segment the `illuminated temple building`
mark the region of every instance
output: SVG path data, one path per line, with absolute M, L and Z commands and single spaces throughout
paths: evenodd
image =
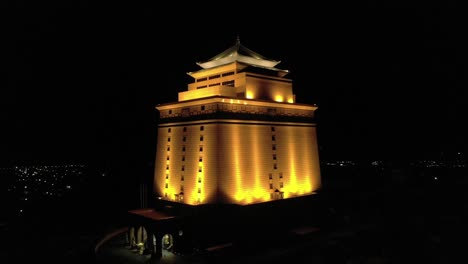
M 195 81 L 188 85 L 188 90 L 178 93 L 178 102 L 157 105 L 160 114 L 154 180 L 155 193 L 164 199 L 192 205 L 222 203 L 243 205 L 312 194 L 320 187 L 320 171 L 314 114 L 317 107 L 312 105 L 298 104 L 292 89 L 292 80 L 285 77 L 289 72 L 275 67 L 281 62 L 269 59 L 245 47 L 238 40 L 233 46 L 209 60 L 197 63 L 203 69 L 188 73 Z
M 246 237 L 261 237 L 266 238 L 270 235 L 278 235 L 279 230 L 303 221 L 317 210 L 311 209 L 310 204 L 315 204 L 315 194 L 321 187 L 321 181 L 315 119 L 316 106 L 297 103 L 292 87 L 292 80 L 287 78 L 288 71 L 275 67 L 281 62 L 269 59 L 245 47 L 237 40 L 233 46 L 206 61 L 197 63 L 202 69 L 188 73 L 194 80 L 185 91 L 179 93 L 177 102 L 156 105 L 159 115 L 156 158 L 153 182 L 154 199 L 150 200 L 155 206 L 130 211 L 130 219 L 127 239 L 130 247 L 148 251 L 161 258 L 163 249 L 190 252 L 195 248 L 204 248 L 220 242 L 241 241 Z M 266 223 L 277 227 L 273 233 Z

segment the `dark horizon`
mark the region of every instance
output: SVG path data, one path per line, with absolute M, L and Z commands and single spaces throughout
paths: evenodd
M 224 30 L 209 30 L 207 34 L 178 23 L 164 28 L 157 9 L 143 11 L 123 17 L 117 14 L 93 12 L 86 10 L 67 12 L 55 8 L 40 12 L 18 9 L 11 13 L 7 33 L 7 85 L 0 102 L 3 127 L 1 166 L 60 163 L 85 163 L 136 168 L 151 166 L 155 154 L 158 113 L 154 107 L 158 104 L 176 101 L 178 92 L 185 90 L 191 79 L 186 73 L 198 69 L 196 62 L 208 59 L 231 46 L 238 35 L 245 46 L 265 56 L 282 61 L 277 67 L 289 70 L 298 103 L 317 104 L 318 139 L 322 159 L 371 160 L 375 159 L 390 160 L 433 159 L 467 152 L 465 120 L 466 104 L 466 41 L 462 37 L 462 18 L 452 10 L 384 9 L 355 12 L 332 12 L 310 17 L 301 16 L 273 27 L 251 23 L 226 24 Z

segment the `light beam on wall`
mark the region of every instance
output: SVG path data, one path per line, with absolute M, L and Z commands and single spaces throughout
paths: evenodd
M 265 201 L 269 199 L 269 193 L 265 184 L 262 185 L 261 177 L 266 177 L 266 175 L 262 175 L 260 170 L 261 166 L 259 165 L 264 157 L 261 155 L 260 146 L 261 138 L 261 134 L 259 131 L 259 127 L 253 127 L 254 131 L 249 133 L 252 140 L 251 148 L 251 152 L 254 158 L 250 160 L 252 163 L 251 165 L 254 169 L 254 184 L 252 192 L 253 199 L 247 201 L 248 203 L 261 201 Z
M 286 139 L 288 142 L 288 154 L 289 162 L 288 160 L 289 170 L 289 181 L 287 185 L 285 187 L 284 193 L 284 197 L 287 198 L 297 193 L 298 189 L 298 185 L 296 167 L 296 157 L 294 149 L 292 128 L 288 127 L 289 128 L 285 128 L 285 133 Z
M 234 165 L 235 187 L 235 193 L 234 197 L 236 201 L 242 201 L 245 197 L 245 195 L 242 189 L 242 183 L 240 167 L 240 150 L 241 146 L 240 141 L 240 133 L 239 128 L 240 127 L 236 126 L 231 130 L 231 137 L 233 140 L 233 148 L 232 148 L 234 159 Z

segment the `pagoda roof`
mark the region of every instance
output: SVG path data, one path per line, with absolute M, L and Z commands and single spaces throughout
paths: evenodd
M 268 70 L 274 72 L 276 72 L 276 76 L 283 77 L 289 73 L 289 71 L 287 70 L 277 68 L 260 66 L 261 65 L 255 65 L 247 63 L 237 61 L 232 63 L 237 70 L 238 72 L 243 70 L 248 67 L 252 69 L 257 69 L 261 70 L 263 69 Z M 230 61 L 228 64 L 223 64 L 218 66 L 214 66 L 211 68 L 200 69 L 200 70 L 193 72 L 188 72 L 186 73 L 194 78 L 197 78 L 197 75 L 202 74 L 205 72 L 212 70 L 212 69 L 221 68 L 231 63 Z
M 266 68 L 273 68 L 281 62 L 267 58 L 255 52 L 241 44 L 238 37 L 234 45 L 222 52 L 208 60 L 203 62 L 197 62 L 197 64 L 204 69 L 207 69 L 216 67 L 237 61 L 251 65 Z

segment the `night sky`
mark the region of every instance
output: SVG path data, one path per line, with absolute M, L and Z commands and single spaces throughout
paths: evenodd
M 272 11 L 253 9 L 243 15 L 238 12 L 209 12 L 187 15 L 177 10 L 143 6 L 137 10 L 115 12 L 110 9 L 97 11 L 91 8 L 60 9 L 50 8 L 44 10 L 15 8 L 3 20 L 2 72 L 6 73 L 0 95 L 1 149 L 1 165 L 59 163 L 127 164 L 131 167 L 149 166 L 155 158 L 157 113 L 154 107 L 158 104 L 176 101 L 178 92 L 185 90 L 191 78 L 185 73 L 198 70 L 196 62 L 208 59 L 233 45 L 237 35 L 245 46 L 267 57 L 282 61 L 277 67 L 290 70 L 289 78 L 293 79 L 293 87 L 298 103 L 318 104 L 318 132 L 321 157 L 325 159 L 411 159 L 434 158 L 466 150 L 467 74 L 467 48 L 464 15 L 452 9 L 368 9 L 292 13 L 298 10 L 286 7 Z M 286 20 L 280 10 L 293 17 Z

